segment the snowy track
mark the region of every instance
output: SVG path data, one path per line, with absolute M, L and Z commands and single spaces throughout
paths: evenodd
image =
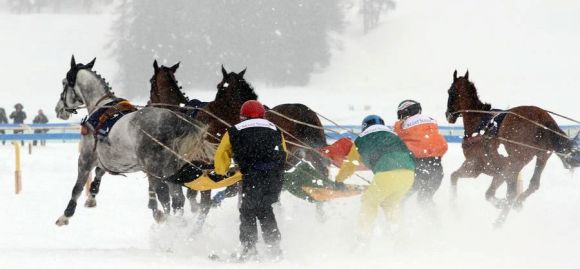
M 492 229 L 492 222 L 499 212 L 483 200 L 483 194 L 490 180 L 486 177 L 461 181 L 458 200 L 454 207 L 449 200 L 449 183 L 447 178 L 436 197 L 438 222 L 424 216 L 412 199 L 405 207 L 405 232 L 392 239 L 383 229 L 385 222 L 381 216 L 377 224 L 376 237 L 367 251 L 351 253 L 354 242 L 353 231 L 358 211 L 359 198 L 340 199 L 327 204 L 328 220 L 322 224 L 316 220 L 314 207 L 287 194 L 283 195 L 282 205 L 277 211 L 283 237 L 285 260 L 275 266 L 283 268 L 347 268 L 357 266 L 389 268 L 574 268 L 579 260 L 575 252 L 580 246 L 580 218 L 577 207 L 580 203 L 580 175 L 571 175 L 561 167 L 560 161 L 552 157 L 544 174 L 541 189 L 526 202 L 523 212 L 512 213 L 505 227 L 499 230 Z M 146 181 L 141 173 L 131 174 L 127 178 L 108 175 L 104 177 L 97 208 L 91 209 L 79 207 L 69 226 L 57 227 L 53 223 L 62 212 L 69 198 L 76 172 L 77 145 L 73 143 L 51 143 L 48 147 L 35 149 L 32 155 L 23 155 L 23 192 L 19 195 L 13 194 L 13 152 L 10 146 L 0 146 L 0 156 L 4 161 L 0 166 L 0 202 L 5 216 L 0 226 L 0 268 L 64 268 L 193 268 L 223 268 L 239 266 L 209 261 L 206 256 L 211 252 L 228 253 L 237 247 L 238 214 L 236 208 L 236 199 L 228 199 L 222 207 L 211 212 L 204 233 L 194 239 L 189 236 L 191 224 L 175 218 L 165 225 L 155 225 L 146 206 L 147 200 Z M 462 161 L 459 145 L 453 143 L 444 161 L 446 175 Z M 246 267 L 259 268 L 273 266 L 268 263 L 250 264 Z M 193 216 L 187 211 L 185 221 L 190 223 Z M 526 184 L 531 173 L 528 168 L 525 172 Z M 504 195 L 503 187 L 498 193 Z

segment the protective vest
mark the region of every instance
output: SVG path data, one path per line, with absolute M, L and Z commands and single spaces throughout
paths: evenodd
M 282 171 L 285 162 L 286 154 L 282 145 L 282 134 L 274 124 L 264 119 L 250 119 L 242 122 L 228 129 L 233 154 L 233 158 L 240 168 L 242 174 L 246 174 L 252 171 L 259 171 L 278 170 Z
M 415 166 L 414 161 L 407 147 L 396 134 L 392 132 L 384 125 L 373 125 L 365 130 L 355 141 L 356 146 L 364 164 L 371 169 L 374 173 L 394 170 L 399 169 L 405 169 L 414 170 Z
M 435 120 L 429 117 L 419 114 L 407 118 L 396 122 L 394 126 L 394 131 L 405 143 L 416 158 L 439 157 L 443 156 L 446 152 L 448 148 L 446 140 L 439 132 L 437 124 Z

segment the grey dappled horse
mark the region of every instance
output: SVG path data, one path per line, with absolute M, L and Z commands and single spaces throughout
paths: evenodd
M 174 174 L 185 164 L 185 160 L 206 159 L 213 155 L 211 147 L 204 142 L 204 131 L 183 120 L 173 112 L 162 108 L 148 107 L 128 114 L 119 119 L 112 127 L 106 139 L 97 141 L 91 133 L 82 136 L 80 143 L 80 154 L 78 160 L 78 172 L 77 179 L 72 192 L 72 196 L 62 216 L 55 223 L 60 226 L 68 224 L 69 220 L 74 214 L 78 199 L 92 169 L 96 168 L 96 176 L 100 179 L 105 172 L 115 174 L 136 172 L 141 171 L 146 173 L 151 183 Z M 116 99 L 104 79 L 91 70 L 94 64 L 95 59 L 86 65 L 76 63 L 73 55 L 71 62 L 71 66 L 63 83 L 63 90 L 55 109 L 59 118 L 66 120 L 74 113 L 84 105 L 90 115 L 105 104 Z M 164 213 L 154 210 L 154 215 Z M 89 199 L 94 199 L 94 194 Z

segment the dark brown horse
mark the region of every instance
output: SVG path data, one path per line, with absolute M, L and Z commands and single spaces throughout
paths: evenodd
M 160 107 L 166 108 L 177 111 L 181 104 L 186 104 L 189 100 L 182 91 L 176 80 L 175 75 L 180 63 L 178 63 L 170 67 L 163 66 L 159 67 L 157 61 L 155 60 L 153 65 L 154 69 L 154 76 L 150 79 L 151 87 L 149 104 Z
M 154 69 L 154 73 L 150 81 L 151 85 L 150 94 L 149 105 L 169 109 L 184 116 L 195 111 L 183 107 L 190 101 L 181 90 L 175 77 L 175 73 L 179 67 L 179 63 L 169 67 L 163 66 L 159 66 L 156 59 L 153 64 Z M 169 183 L 159 182 L 153 185 L 155 190 L 149 190 L 149 208 L 155 209 L 157 206 L 157 202 L 155 198 L 155 193 L 162 204 L 165 212 L 170 205 L 175 209 L 182 210 L 185 201 L 185 197 L 182 192 L 181 188 L 176 188 Z M 187 199 L 190 201 L 191 211 L 195 213 L 201 209 L 196 228 L 200 228 L 203 224 L 211 206 L 211 191 L 201 191 L 201 196 L 199 204 L 196 199 L 198 191 L 187 189 Z M 216 143 L 212 136 L 206 136 L 206 140 Z M 204 161 L 210 162 L 209 159 Z
M 154 74 L 150 80 L 151 86 L 149 103 L 147 105 L 169 109 L 176 112 L 180 112 L 180 105 L 187 103 L 188 99 L 182 91 L 175 77 L 175 75 L 180 63 L 178 63 L 170 67 L 163 66 L 159 66 L 156 59 L 153 64 L 154 70 Z M 185 200 L 183 193 L 182 188 L 173 184 L 157 180 L 150 181 L 149 188 L 149 202 L 148 207 L 155 212 L 157 211 L 157 198 L 161 203 L 163 208 L 166 213 L 170 213 L 170 206 L 178 214 L 182 214 Z M 188 191 L 188 197 L 192 206 L 192 211 L 196 211 L 198 207 L 195 199 L 195 195 Z
M 486 199 L 495 205 L 504 209 L 496 224 L 501 225 L 507 216 L 509 209 L 513 206 L 520 207 L 527 197 L 537 190 L 540 185 L 540 178 L 549 157 L 554 151 L 567 164 L 566 156 L 572 152 L 574 144 L 559 127 L 549 113 L 542 109 L 534 106 L 521 106 L 503 111 L 495 111 L 491 109 L 491 105 L 480 101 L 474 84 L 469 81 L 469 72 L 462 77 L 457 78 L 457 70 L 453 75 L 453 82 L 448 92 L 448 100 L 446 116 L 449 123 L 455 123 L 458 117 L 462 115 L 465 132 L 465 136 L 462 143 L 463 151 L 466 159 L 459 169 L 451 174 L 452 189 L 456 192 L 458 178 L 473 178 L 483 173 L 493 177 L 492 182 L 485 195 Z M 527 190 L 517 195 L 517 177 L 520 172 L 535 156 L 536 160 L 535 169 Z M 507 185 L 507 194 L 505 200 L 499 200 L 495 198 L 496 189 L 505 181 Z M 497 152 L 502 144 L 507 154 Z M 498 120 L 503 117 L 503 121 Z

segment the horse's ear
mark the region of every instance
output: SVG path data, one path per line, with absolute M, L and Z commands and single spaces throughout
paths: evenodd
M 247 69 L 247 67 L 243 69 L 239 74 L 243 79 L 243 77 Z
M 91 69 L 92 69 L 93 65 L 94 66 L 96 60 L 96 56 L 93 60 L 86 65 L 85 66 L 86 68 Z
M 74 68 L 76 66 L 76 62 L 74 56 L 75 55 L 72 55 L 71 62 L 71 68 Z
M 457 79 L 457 70 L 455 70 L 453 74 L 453 81 L 455 82 Z
M 171 67 L 170 68 L 173 73 L 175 73 L 179 67 L 180 63 L 179 61 L 178 63 L 174 65 Z
M 468 80 L 469 80 L 469 71 L 467 70 L 464 76 L 465 79 Z
M 158 64 L 156 59 L 155 58 L 153 65 L 155 74 L 156 73 L 157 73 L 159 68 Z
M 227 72 L 223 65 L 223 63 L 221 67 L 222 74 L 224 78 L 227 77 Z

